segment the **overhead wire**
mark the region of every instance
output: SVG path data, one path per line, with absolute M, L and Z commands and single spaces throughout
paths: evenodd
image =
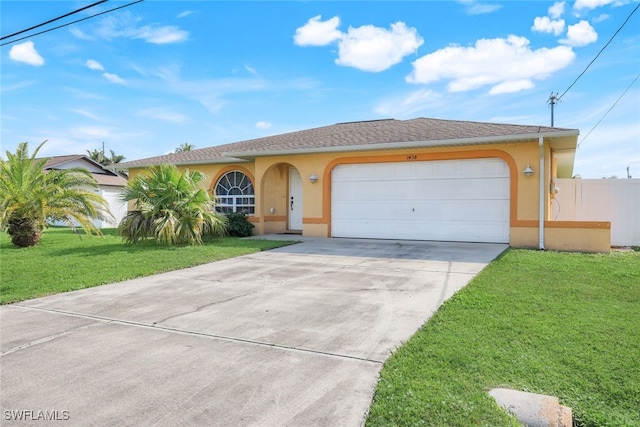
M 52 31 L 61 28 L 80 22 L 102 15 L 108 13 L 109 13 L 141 2 L 145 0 L 137 0 L 130 3 L 114 8 L 80 19 L 36 33 L 23 37 L 0 44 L 0 46 L 4 46 L 13 43 L 32 37 Z
M 628 87 L 625 90 L 618 98 L 614 103 L 607 111 L 603 116 L 592 128 L 581 140 L 577 145 L 579 148 L 581 144 L 592 132 L 608 114 L 617 104 L 620 100 L 628 91 L 636 81 L 640 78 L 640 74 L 638 74 Z
M 616 36 L 627 23 L 631 17 L 637 10 L 640 6 L 640 2 L 633 10 L 622 24 L 609 40 L 602 48 L 594 58 L 568 88 L 558 97 L 557 96 L 557 101 L 560 101 L 561 99 L 575 84 L 586 72 L 595 61 L 600 55 L 604 51 Z
M 100 4 L 109 1 L 107 0 L 101 0 L 89 5 L 73 11 L 39 24 L 33 26 L 23 30 L 4 36 L 0 37 L 0 41 L 29 31 L 43 26 L 56 21 L 67 17 L 85 10 L 96 6 Z

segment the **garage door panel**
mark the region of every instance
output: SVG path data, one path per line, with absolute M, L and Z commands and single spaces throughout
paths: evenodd
M 501 224 L 487 222 L 481 227 L 471 226 L 450 221 L 438 221 L 431 224 L 422 231 L 430 236 L 428 240 L 441 241 L 457 241 L 502 243 L 509 238 Z M 368 221 L 351 220 L 340 225 L 334 232 L 339 235 L 347 232 L 351 238 L 367 238 L 417 240 L 415 226 L 412 222 L 392 220 Z M 448 230 L 458 229 L 458 236 L 454 239 Z
M 409 198 L 416 200 L 497 199 L 504 199 L 504 195 L 509 189 L 509 182 L 503 178 L 491 178 L 480 182 L 476 179 L 464 179 L 448 180 L 444 179 L 420 180 L 397 180 L 384 182 L 376 181 L 343 181 L 332 189 L 333 195 L 333 200 L 340 201 L 372 199 L 377 201 L 388 200 L 404 200 Z
M 469 216 L 469 203 L 465 200 L 444 201 L 432 200 L 415 201 L 411 202 L 403 201 L 388 203 L 382 200 L 374 201 L 361 201 L 354 200 L 341 203 L 333 210 L 334 218 L 342 219 L 357 220 L 363 217 L 362 211 L 367 211 L 366 220 L 390 220 L 419 222 L 426 221 L 437 221 L 445 218 L 455 221 L 467 221 Z M 509 220 L 509 209 L 500 204 L 485 200 L 481 200 L 474 204 L 475 209 L 474 222 L 485 221 L 494 221 L 503 222 Z
M 509 242 L 509 196 L 510 188 L 509 169 L 506 163 L 500 159 L 474 159 L 466 160 L 406 162 L 348 165 L 338 165 L 332 172 L 332 235 L 336 237 L 349 237 L 494 242 Z

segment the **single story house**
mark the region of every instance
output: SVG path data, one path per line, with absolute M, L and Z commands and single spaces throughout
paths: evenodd
M 127 179 L 121 175 L 113 171 L 107 169 L 99 163 L 94 161 L 85 155 L 68 155 L 66 156 L 56 156 L 48 158 L 43 170 L 58 170 L 76 168 L 83 168 L 88 170 L 96 181 L 99 187 L 93 190 L 102 196 L 108 204 L 110 211 L 114 217 L 114 221 L 105 221 L 98 219 L 93 221 L 96 226 L 100 228 L 115 228 L 127 213 L 127 205 L 120 200 L 120 196 L 123 189 L 127 183 Z
M 217 197 L 219 209 L 229 212 L 246 212 L 255 226 L 255 234 L 297 232 L 305 236 L 508 243 L 512 246 L 607 253 L 610 249 L 610 222 L 553 221 L 550 214 L 556 178 L 571 178 L 579 130 L 553 127 L 417 118 L 408 120 L 387 119 L 344 123 L 121 163 L 115 168 L 128 171 L 133 178 L 149 165 L 168 163 L 203 172 L 209 177 L 208 188 Z

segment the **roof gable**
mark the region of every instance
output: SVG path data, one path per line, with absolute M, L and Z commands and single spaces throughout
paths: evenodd
M 94 161 L 84 155 L 69 155 L 65 156 L 57 156 L 48 158 L 43 169 L 68 169 L 77 167 L 81 167 L 86 169 L 93 173 L 106 173 L 116 175 L 112 171 L 106 170 L 101 164 Z
M 121 187 L 127 185 L 127 179 L 115 172 L 105 168 L 99 163 L 94 161 L 85 155 L 68 155 L 66 156 L 56 156 L 48 158 L 43 168 L 45 170 L 61 170 L 75 168 L 83 168 L 88 170 L 100 186 L 116 186 Z

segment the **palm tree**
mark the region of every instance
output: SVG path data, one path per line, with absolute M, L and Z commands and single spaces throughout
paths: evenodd
M 80 168 L 44 171 L 43 167 L 48 159 L 36 159 L 37 153 L 46 141 L 39 145 L 30 157 L 27 142 L 19 143 L 15 154 L 7 151 L 7 160 L 0 158 L 0 228 L 7 231 L 11 238 L 13 244 L 22 247 L 32 246 L 38 243 L 48 222 L 59 221 L 75 229 L 78 224 L 88 234 L 102 235 L 100 231 L 91 220 L 112 218 L 107 202 L 99 195 L 93 192 L 91 188 L 97 188 L 97 183 L 89 171 Z
M 158 244 L 201 244 L 203 235 L 225 235 L 227 222 L 225 216 L 215 212 L 213 201 L 207 191 L 199 185 L 207 178 L 201 172 L 187 170 L 181 173 L 175 165 L 162 164 L 150 167 L 146 173 L 138 175 L 126 185 L 121 197 L 124 202 L 134 201 L 135 210 L 129 212 L 118 226 L 119 234 L 129 243 L 135 243 L 148 238 L 155 238 Z
M 103 150 L 97 149 L 92 150 L 87 150 L 87 153 L 90 159 L 104 166 L 107 166 L 112 164 L 116 164 L 126 159 L 126 157 L 122 155 L 118 155 L 112 150 L 110 149 L 111 157 L 106 157 Z
M 118 155 L 112 150 L 110 150 L 111 156 L 109 159 L 111 165 L 112 164 L 116 164 L 126 159 L 127 158 L 123 155 Z
M 87 153 L 90 159 L 102 165 L 106 165 L 105 161 L 104 152 L 98 149 L 93 149 L 95 150 L 87 150 Z
M 191 144 L 184 142 L 186 143 L 182 143 L 179 147 L 176 148 L 175 153 L 185 152 L 187 151 L 191 151 L 196 148 L 195 147 L 195 146 Z

